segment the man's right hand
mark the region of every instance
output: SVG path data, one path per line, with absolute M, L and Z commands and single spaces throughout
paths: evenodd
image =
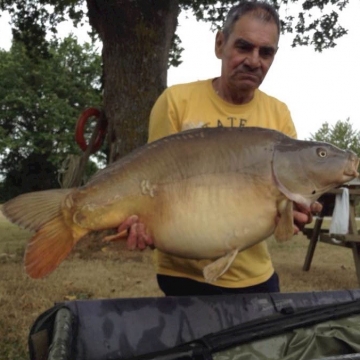
M 145 224 L 139 222 L 135 222 L 128 228 L 127 247 L 130 250 L 140 249 L 141 250 L 145 249 L 148 246 L 153 247 L 154 243 L 153 240 L 150 235 L 147 234 L 146 228 Z
M 117 234 L 106 236 L 102 241 L 106 242 L 114 241 L 122 239 L 127 238 L 127 248 L 130 250 L 140 249 L 141 250 L 145 249 L 148 246 L 153 247 L 154 243 L 153 240 L 146 230 L 145 224 L 141 223 L 137 215 L 131 215 L 121 223 L 117 230 Z

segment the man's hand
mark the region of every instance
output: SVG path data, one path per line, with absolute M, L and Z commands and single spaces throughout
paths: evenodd
M 315 203 L 311 204 L 310 209 L 306 208 L 300 204 L 294 203 L 293 215 L 294 217 L 294 234 L 298 233 L 303 229 L 305 225 L 311 223 L 313 218 L 312 219 L 313 214 L 319 213 L 322 209 L 322 205 L 318 202 L 313 202 Z
M 114 241 L 122 239 L 127 238 L 127 248 L 130 250 L 140 249 L 141 250 L 145 249 L 148 246 L 153 247 L 154 242 L 151 237 L 147 232 L 144 224 L 140 222 L 137 215 L 130 216 L 124 221 L 121 224 L 118 228 L 116 234 L 107 236 L 102 241 L 106 242 Z
M 145 224 L 137 222 L 130 226 L 129 230 L 128 231 L 127 244 L 127 248 L 130 250 L 140 249 L 141 250 L 145 249 L 148 246 L 153 247 L 154 243 L 150 235 L 147 234 Z
M 140 249 L 141 250 L 145 249 L 148 246 L 153 247 L 154 242 L 150 235 L 147 233 L 145 224 L 140 223 L 137 215 L 132 215 L 123 222 L 118 229 L 119 233 L 127 229 L 127 248 L 130 250 Z

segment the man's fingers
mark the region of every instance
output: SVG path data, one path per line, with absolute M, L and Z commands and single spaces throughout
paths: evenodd
M 313 214 L 319 213 L 321 212 L 323 207 L 322 204 L 316 201 L 312 204 L 311 205 L 310 209 Z
M 313 215 L 322 211 L 322 206 L 323 205 L 318 202 L 313 202 L 315 203 L 311 204 L 310 208 L 305 206 L 298 203 L 294 203 L 293 213 L 294 223 L 294 234 L 300 233 L 299 232 L 303 229 L 305 225 L 311 223 L 313 220 Z M 275 223 L 277 224 L 278 223 L 280 218 L 279 215 L 275 218 Z
M 135 223 L 130 226 L 127 241 L 127 248 L 130 250 L 134 250 L 137 248 L 141 250 L 145 249 L 147 246 L 151 246 L 153 245 L 153 241 L 150 235 L 147 234 L 146 231 L 145 225 L 142 223 Z
M 297 223 L 307 223 L 308 219 L 309 219 L 310 213 L 305 213 L 295 210 L 293 212 L 294 221 Z
M 309 208 L 297 203 L 295 203 L 293 214 L 294 218 L 294 227 L 297 228 L 297 232 L 294 233 L 296 233 L 302 230 L 306 224 L 312 223 L 313 219 L 313 214 L 319 213 L 322 209 L 322 205 L 318 202 L 314 202 Z
M 136 249 L 138 241 L 137 236 L 137 223 L 134 224 L 130 226 L 127 241 L 127 247 L 129 250 L 133 250 Z
M 306 207 L 296 203 L 294 203 L 293 210 L 293 218 L 294 222 L 293 225 L 294 231 L 294 235 L 298 234 L 303 228 L 308 221 L 309 219 L 310 213 L 310 209 Z
M 139 248 L 143 249 L 147 247 L 147 246 L 151 246 L 154 244 L 153 240 L 150 235 L 147 234 L 145 225 L 141 223 L 139 223 L 137 228 L 138 230 L 138 237 L 141 244 L 141 248 L 139 245 Z
M 129 216 L 126 220 L 122 222 L 118 228 L 118 233 L 120 233 L 125 230 L 127 230 L 133 226 L 138 220 L 138 216 L 136 215 L 131 215 L 133 216 Z
M 138 240 L 137 247 L 141 250 L 145 249 L 147 245 L 146 245 L 144 237 L 145 231 L 145 225 L 142 223 L 138 223 L 137 226 L 137 238 Z

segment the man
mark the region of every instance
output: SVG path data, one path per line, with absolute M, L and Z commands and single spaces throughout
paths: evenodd
M 164 91 L 155 104 L 151 112 L 149 130 L 149 142 L 177 132 L 196 127 L 235 126 L 259 126 L 278 130 L 292 137 L 296 137 L 296 131 L 287 106 L 276 99 L 265 94 L 258 89 L 266 75 L 273 61 L 278 48 L 280 25 L 278 14 L 268 3 L 256 1 L 244 1 L 230 10 L 222 31 L 216 34 L 215 49 L 216 56 L 221 60 L 221 76 L 217 78 L 172 86 Z M 205 283 L 201 271 L 211 260 L 189 260 L 166 254 L 155 249 L 155 260 L 159 286 L 166 295 L 204 295 L 228 293 L 279 292 L 279 282 L 269 255 L 266 242 L 262 242 L 239 253 L 229 270 L 213 284 Z M 128 246 L 141 248 L 152 242 L 145 234 L 144 224 L 133 224 L 128 241 Z M 311 214 L 303 210 L 294 212 L 295 223 L 302 225 L 311 220 Z M 293 232 L 298 232 L 300 228 L 296 227 Z

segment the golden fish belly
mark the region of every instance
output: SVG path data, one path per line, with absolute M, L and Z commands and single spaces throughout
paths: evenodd
M 212 175 L 202 176 L 163 186 L 159 190 L 157 196 L 163 206 L 160 211 L 151 218 L 151 231 L 155 241 L 155 246 L 162 251 L 189 258 L 215 258 L 223 255 L 234 249 L 242 250 L 249 247 L 270 236 L 274 230 L 277 211 L 276 204 L 278 193 L 268 180 L 267 185 L 260 181 L 250 181 L 244 182 L 242 177 L 238 175 L 227 176 Z

